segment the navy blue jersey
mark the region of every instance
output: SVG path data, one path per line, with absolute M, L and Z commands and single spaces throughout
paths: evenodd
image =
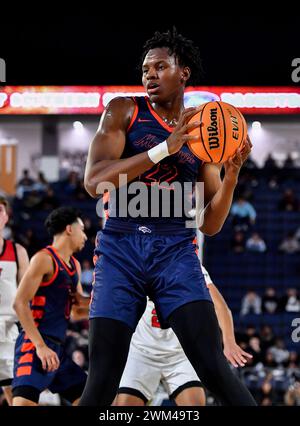
M 176 226 L 182 226 L 186 220 L 191 218 L 187 215 L 188 208 L 184 209 L 184 200 L 182 197 L 182 208 L 179 207 L 178 198 L 175 198 L 175 186 L 178 182 L 183 189 L 183 182 L 190 182 L 192 187 L 195 184 L 202 162 L 191 152 L 185 143 L 179 152 L 164 159 L 160 162 L 135 179 L 134 182 L 142 182 L 148 187 L 148 203 L 146 216 L 128 217 L 122 217 L 122 211 L 119 207 L 119 192 L 127 191 L 127 187 L 125 186 L 116 191 L 116 202 L 111 202 L 108 222 L 113 223 L 116 227 L 118 222 L 122 221 L 142 223 L 146 225 L 153 223 L 170 223 Z M 136 105 L 132 119 L 127 131 L 125 148 L 121 158 L 128 158 L 148 150 L 167 139 L 171 133 L 173 129 L 166 124 L 153 109 L 149 101 L 148 97 L 135 97 L 134 100 Z M 164 197 L 164 193 L 170 197 L 170 212 L 166 218 L 160 204 L 159 211 L 154 214 L 151 210 L 151 204 L 152 196 L 150 188 L 154 186 L 158 188 L 160 200 Z M 192 207 L 192 194 L 185 194 L 185 202 L 190 204 L 190 210 Z M 135 197 L 139 192 L 132 194 L 127 194 L 127 205 L 129 205 L 131 199 Z
M 54 337 L 61 341 L 64 341 L 70 315 L 72 304 L 72 293 L 76 292 L 77 286 L 79 279 L 76 265 L 76 261 L 74 257 L 70 258 L 71 267 L 68 266 L 60 257 L 53 246 L 47 246 L 44 250 L 52 257 L 54 265 L 54 276 L 47 282 L 41 282 L 39 287 L 35 295 L 30 304 L 33 317 L 39 330 L 42 335 Z

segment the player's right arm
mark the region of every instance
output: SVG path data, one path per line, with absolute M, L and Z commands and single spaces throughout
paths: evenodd
M 50 372 L 56 370 L 59 366 L 59 360 L 57 354 L 48 347 L 36 326 L 30 308 L 29 303 L 37 292 L 40 284 L 43 280 L 47 280 L 51 278 L 54 272 L 52 259 L 49 255 L 41 251 L 32 257 L 29 266 L 22 279 L 18 288 L 13 306 L 21 324 L 26 333 L 36 348 L 36 352 L 42 363 L 43 369 L 44 369 Z
M 150 159 L 146 151 L 128 158 L 120 159 L 125 147 L 126 132 L 134 112 L 135 105 L 133 99 L 119 97 L 112 100 L 106 108 L 101 118 L 98 130 L 90 146 L 87 161 L 84 180 L 85 188 L 90 195 L 95 198 L 101 194 L 97 194 L 97 186 L 101 183 L 108 182 L 113 184 L 115 188 L 119 187 L 119 174 L 127 174 L 127 181 L 128 183 L 147 170 L 153 167 L 154 163 Z M 192 135 L 187 135 L 187 131 L 191 130 L 197 126 L 195 123 L 187 125 L 188 119 L 198 111 L 196 108 L 188 108 L 182 115 L 177 126 L 167 140 L 168 150 L 170 155 L 179 151 L 183 144 L 189 140 L 195 139 Z

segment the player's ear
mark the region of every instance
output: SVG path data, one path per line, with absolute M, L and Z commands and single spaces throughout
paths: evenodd
M 190 77 L 191 73 L 191 72 L 190 68 L 186 66 L 182 68 L 181 77 L 181 82 L 186 84 L 186 83 Z
M 66 227 L 66 231 L 67 235 L 71 235 L 72 233 L 72 225 L 67 225 Z

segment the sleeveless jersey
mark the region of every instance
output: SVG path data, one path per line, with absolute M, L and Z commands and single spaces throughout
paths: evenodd
M 30 304 L 33 317 L 38 328 L 41 334 L 47 336 L 56 338 L 62 342 L 64 341 L 70 315 L 72 304 L 72 293 L 76 292 L 79 276 L 77 270 L 75 257 L 70 258 L 71 268 L 63 261 L 53 246 L 47 246 L 44 250 L 52 257 L 54 265 L 54 274 L 48 282 L 41 282 L 39 288 Z
M 0 315 L 1 319 L 14 322 L 18 320 L 15 312 L 13 308 L 13 303 L 16 295 L 17 287 L 17 270 L 18 270 L 16 249 L 14 243 L 9 240 L 4 240 L 2 253 L 0 255 Z
M 202 161 L 191 152 L 185 143 L 179 152 L 164 159 L 141 175 L 136 178 L 133 182 L 143 182 L 147 187 L 148 207 L 144 201 L 137 206 L 145 212 L 135 217 L 124 217 L 124 210 L 119 202 L 127 192 L 127 202 L 122 204 L 126 209 L 130 202 L 139 192 L 128 194 L 128 186 L 121 187 L 115 191 L 115 197 L 113 201 L 110 193 L 110 202 L 109 221 L 122 221 L 142 223 L 146 225 L 153 223 L 164 223 L 173 224 L 182 227 L 185 220 L 191 219 L 188 213 L 192 208 L 192 191 L 188 191 L 184 196 L 183 186 L 184 182 L 189 182 L 189 188 L 194 187 Z M 130 124 L 127 131 L 125 148 L 121 158 L 128 158 L 151 149 L 168 138 L 173 130 L 158 115 L 152 107 L 149 101 L 148 97 L 134 97 L 135 110 Z M 155 196 L 159 195 L 159 206 L 154 213 L 151 209 L 153 198 L 153 194 L 151 194 L 151 188 L 157 191 Z M 181 194 L 176 189 L 177 184 L 182 188 L 181 204 L 177 201 Z M 171 210 L 165 214 L 162 206 L 168 205 Z M 162 197 L 169 197 L 169 201 L 162 203 Z

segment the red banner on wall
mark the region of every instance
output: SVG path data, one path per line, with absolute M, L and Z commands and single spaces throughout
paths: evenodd
M 14 115 L 39 114 L 100 114 L 111 99 L 117 96 L 143 96 L 145 92 L 143 86 L 4 86 L 0 88 L 0 114 Z M 245 114 L 300 114 L 300 87 L 241 87 L 237 86 L 229 87 L 197 86 L 199 87 L 187 87 L 185 94 L 185 106 L 195 106 L 213 100 L 220 100 L 231 104 L 237 107 Z

